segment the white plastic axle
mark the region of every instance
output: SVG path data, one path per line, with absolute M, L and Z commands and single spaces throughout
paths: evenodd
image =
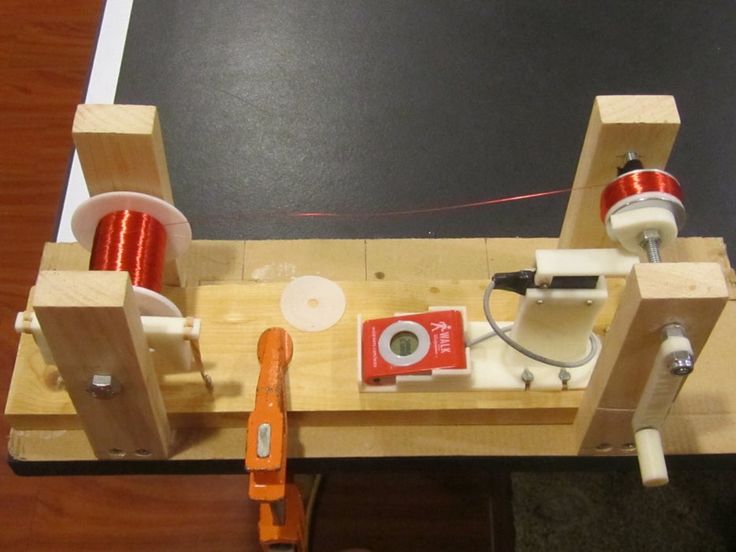
M 142 316 L 141 320 L 154 361 L 157 371 L 161 374 L 189 371 L 192 367 L 192 358 L 191 351 L 188 341 L 199 339 L 201 328 L 201 320 L 197 318 L 188 318 L 165 316 Z M 46 364 L 55 364 L 53 356 L 47 344 L 40 324 L 35 314 L 30 312 L 19 312 L 16 318 L 15 328 L 18 333 L 28 333 L 33 335 Z

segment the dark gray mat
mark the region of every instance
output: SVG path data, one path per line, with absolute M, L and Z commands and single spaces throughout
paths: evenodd
M 322 0 L 283 2 L 259 1 L 135 0 L 117 95 L 118 103 L 148 103 L 160 106 L 176 202 L 192 221 L 195 237 L 215 239 L 322 237 L 557 236 L 567 200 L 566 196 L 439 214 L 393 217 L 292 218 L 283 211 L 338 211 L 344 213 L 433 207 L 570 186 L 595 94 L 675 94 L 684 122 L 670 166 L 686 188 L 689 222 L 685 232 L 694 235 L 724 235 L 732 242 L 736 137 L 736 3 L 730 1 L 700 2 L 575 0 L 570 2 L 409 0 L 356 1 Z
M 733 518 L 736 507 L 736 474 L 726 470 L 712 470 L 700 471 L 696 468 L 692 471 L 672 471 L 670 485 L 648 490 L 641 486 L 637 472 L 583 473 L 512 473 L 514 518 L 516 533 L 516 552 L 547 550 L 564 551 L 612 551 L 616 550 L 677 551 L 723 551 L 736 549 L 736 525 Z

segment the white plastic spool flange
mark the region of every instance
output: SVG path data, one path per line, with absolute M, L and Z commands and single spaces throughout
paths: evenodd
M 116 211 L 129 210 L 148 214 L 163 225 L 167 233 L 166 260 L 177 258 L 188 249 L 192 238 L 191 227 L 185 216 L 177 208 L 163 200 L 146 194 L 135 192 L 108 192 L 91 197 L 80 205 L 75 211 L 71 222 L 72 232 L 79 243 L 86 249 L 91 251 L 97 227 L 103 217 Z M 136 286 L 133 286 L 141 315 L 148 316 L 181 316 L 181 312 L 173 302 L 157 292 Z
M 684 223 L 684 206 L 678 198 L 670 194 L 662 192 L 646 192 L 621 199 L 608 210 L 605 220 L 606 231 L 609 237 L 623 246 L 626 250 L 637 253 L 641 251 L 641 234 L 647 230 L 657 230 L 660 235 L 661 244 L 666 245 L 672 242 L 677 238 L 678 232 Z

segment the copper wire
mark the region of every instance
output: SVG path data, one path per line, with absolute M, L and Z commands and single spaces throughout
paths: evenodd
M 601 220 L 605 221 L 608 211 L 617 203 L 623 199 L 646 192 L 658 192 L 670 194 L 683 202 L 683 196 L 681 188 L 677 180 L 667 173 L 657 170 L 639 170 L 621 175 L 603 190 L 600 200 L 600 212 Z
M 128 210 L 121 210 L 106 215 L 99 222 L 96 229 L 89 265 L 90 270 L 127 271 L 130 275 L 132 284 L 157 292 L 161 291 L 167 239 L 167 233 L 163 225 L 149 214 Z

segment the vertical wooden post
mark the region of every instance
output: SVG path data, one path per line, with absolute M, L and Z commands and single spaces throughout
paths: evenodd
M 155 196 L 173 204 L 173 197 L 158 114 L 156 106 L 83 104 L 78 106 L 73 125 L 73 137 L 90 196 L 112 191 L 133 191 Z M 174 260 L 166 265 L 164 284 L 179 285 L 182 281 L 178 263 Z
M 617 310 L 608 332 L 598 361 L 576 417 L 574 427 L 580 454 L 593 454 L 601 452 L 620 453 L 622 444 L 633 442 L 632 418 L 652 368 L 661 343 L 661 331 L 666 324 L 675 323 L 683 324 L 697 358 L 728 300 L 728 289 L 720 266 L 715 263 L 663 263 L 636 265 L 629 276 Z M 611 446 L 612 450 L 600 450 L 596 448 L 605 443 Z
M 679 128 L 680 120 L 674 98 L 670 96 L 597 96 L 594 103 L 560 236 L 559 248 L 589 248 L 612 247 L 599 216 L 599 198 L 604 186 L 617 176 L 617 168 L 624 163 L 623 156 L 630 151 L 635 151 L 640 155 L 646 168 L 665 168 Z
M 163 400 L 151 359 L 129 278 L 126 272 L 48 272 L 40 272 L 34 295 L 33 306 L 57 366 L 97 458 L 102 459 L 166 459 L 170 452 L 170 430 Z M 98 375 L 96 383 L 101 386 L 95 396 L 93 380 Z M 111 387 L 104 389 L 105 378 L 111 378 Z

